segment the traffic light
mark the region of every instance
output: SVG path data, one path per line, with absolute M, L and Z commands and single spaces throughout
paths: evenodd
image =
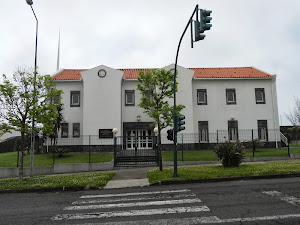
M 204 10 L 200 9 L 200 33 L 202 33 L 206 30 L 210 30 L 210 29 L 212 26 L 212 24 L 210 24 L 211 19 L 212 21 L 212 17 L 210 17 L 210 14 L 213 12 L 210 10 Z
M 167 129 L 167 139 L 171 141 L 173 140 L 173 129 L 169 129 L 168 131 Z
M 185 124 L 185 121 L 183 121 L 185 118 L 185 116 L 183 115 L 179 116 L 177 116 L 177 132 L 179 132 L 186 129 L 185 128 L 184 126 L 181 126 Z
M 203 33 L 204 31 L 201 32 L 200 23 L 197 19 L 195 22 L 194 20 L 195 34 L 195 41 L 203 40 L 205 37 L 205 35 L 200 33 Z

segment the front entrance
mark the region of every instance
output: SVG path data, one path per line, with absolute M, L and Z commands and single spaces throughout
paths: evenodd
M 126 149 L 136 149 L 134 148 L 143 149 L 152 149 L 153 147 L 153 139 L 151 135 L 151 130 L 129 130 L 127 131 L 126 140 Z
M 114 158 L 114 165 L 117 166 L 140 165 L 158 165 L 157 136 L 151 136 L 151 130 L 127 130 L 125 138 L 121 136 L 119 137 L 115 137 Z

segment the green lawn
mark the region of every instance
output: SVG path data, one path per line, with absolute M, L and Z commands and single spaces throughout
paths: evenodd
M 63 157 L 58 157 L 56 154 L 55 159 L 55 163 L 89 163 L 89 153 L 65 153 Z M 0 167 L 17 167 L 17 152 L 11 152 L 7 153 L 1 153 L 0 156 Z M 35 166 L 39 167 L 43 167 L 52 166 L 53 164 L 53 154 L 51 153 L 45 153 L 43 154 L 35 154 L 34 157 L 34 162 Z M 113 160 L 113 153 L 91 153 L 91 163 L 98 163 L 109 162 Z M 30 164 L 30 154 L 26 154 L 24 158 L 24 166 L 29 168 Z
M 216 161 L 218 160 L 216 155 L 213 150 L 201 150 L 199 151 L 183 151 L 183 161 Z M 257 157 L 277 157 L 288 156 L 288 152 L 287 148 L 281 148 L 277 149 L 274 148 L 270 149 L 257 149 L 254 156 Z M 171 151 L 166 151 L 161 153 L 164 161 L 173 161 L 173 152 Z M 252 154 L 252 149 L 246 149 L 245 151 L 244 149 L 245 157 L 252 157 L 253 153 Z M 290 153 L 300 153 L 300 148 L 290 148 Z M 177 155 L 178 161 L 182 161 L 182 151 L 178 150 Z
M 178 173 L 179 177 L 175 178 L 173 176 L 173 168 L 163 169 L 162 173 L 158 169 L 152 170 L 148 172 L 149 183 L 156 183 L 160 181 L 173 180 L 183 180 L 202 179 L 222 177 L 246 176 L 257 175 L 282 174 L 300 173 L 300 160 L 297 161 L 273 162 L 262 163 L 248 164 L 242 164 L 237 168 L 225 168 L 221 165 L 209 166 L 204 166 L 182 167 L 178 167 Z
M 100 188 L 105 186 L 109 180 L 111 180 L 115 173 L 89 173 L 85 174 L 65 175 L 46 176 L 28 177 L 24 178 L 22 183 L 19 182 L 18 178 L 0 179 L 0 190 L 16 190 L 20 189 L 39 188 L 67 187 L 74 187 L 83 186 L 98 187 Z

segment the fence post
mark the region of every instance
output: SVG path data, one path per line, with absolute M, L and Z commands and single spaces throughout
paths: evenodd
M 158 148 L 158 137 L 156 134 L 155 139 L 155 147 L 156 157 L 157 167 L 159 165 L 159 161 Z
M 184 160 L 183 155 L 184 157 L 183 149 L 184 151 L 183 146 L 183 133 L 182 136 L 182 163 Z
M 91 149 L 90 136 L 92 135 L 89 135 L 89 165 L 91 162 Z
M 252 128 L 252 146 L 253 150 L 252 148 L 253 152 L 253 159 L 254 157 L 255 152 L 254 154 L 255 151 L 255 146 L 253 141 L 254 139 L 254 132 Z
M 219 142 L 218 133 L 218 129 L 217 132 L 217 145 Z
M 290 139 L 289 131 L 287 134 L 288 150 L 288 155 L 290 158 L 290 145 L 289 147 L 290 143 L 291 137 Z
M 135 163 L 137 166 L 137 135 L 135 135 Z
M 114 137 L 114 166 L 116 166 L 117 162 L 116 163 L 117 157 L 116 158 L 117 151 L 117 147 L 116 146 L 117 142 L 117 138 L 115 134 Z

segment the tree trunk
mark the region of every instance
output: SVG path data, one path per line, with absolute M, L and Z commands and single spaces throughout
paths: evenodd
M 23 180 L 23 167 L 24 151 L 25 137 L 24 132 L 21 132 L 21 145 L 20 143 L 19 148 L 21 148 L 21 153 L 19 165 L 19 182 L 22 182 Z
M 159 160 L 159 167 L 160 171 L 163 171 L 162 158 L 161 143 L 161 131 L 159 127 L 158 138 L 158 146 Z

